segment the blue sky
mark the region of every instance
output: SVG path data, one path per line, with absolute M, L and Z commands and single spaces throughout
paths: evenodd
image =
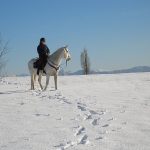
M 80 69 L 80 54 L 84 47 L 88 50 L 91 61 L 91 65 L 93 69 L 110 70 L 124 68 L 141 65 L 150 65 L 150 0 L 11 0 L 0 0 L 0 31 L 4 40 L 9 40 L 9 45 L 10 51 L 8 55 L 8 63 L 6 69 L 7 72 L 11 74 L 17 74 L 27 72 L 27 62 L 32 58 L 37 56 L 36 50 L 40 37 L 45 37 L 47 40 L 47 44 L 52 53 L 58 48 L 65 45 L 69 45 L 70 52 L 72 56 L 72 60 L 69 64 L 68 68 L 63 67 L 66 70 L 70 70 L 74 71 Z

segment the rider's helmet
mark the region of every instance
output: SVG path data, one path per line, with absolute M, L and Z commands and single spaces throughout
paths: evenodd
M 40 41 L 40 43 L 45 43 L 46 42 L 45 38 L 41 38 Z

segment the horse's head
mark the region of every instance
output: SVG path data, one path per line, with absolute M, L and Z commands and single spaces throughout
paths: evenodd
M 71 60 L 71 56 L 68 49 L 68 46 L 64 46 L 66 47 L 63 47 L 64 53 L 64 59 L 67 61 Z
M 53 62 L 55 64 L 59 65 L 61 63 L 61 59 L 65 59 L 66 60 L 66 64 L 67 66 L 67 61 L 71 60 L 71 56 L 67 47 L 68 46 L 65 46 L 60 48 L 51 55 L 49 57 L 49 61 Z

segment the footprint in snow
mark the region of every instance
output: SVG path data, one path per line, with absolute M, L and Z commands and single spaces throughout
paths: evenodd
M 86 106 L 86 104 L 78 102 L 77 104 L 79 105 Z
M 126 122 L 122 122 L 122 125 L 126 125 L 128 123 Z
M 93 110 L 89 110 L 90 113 L 94 115 L 99 114 L 99 113 Z
M 109 125 L 110 124 L 106 124 L 101 127 L 108 127 Z
M 6 145 L 2 145 L 1 148 L 6 148 L 8 146 Z
M 60 148 L 64 146 L 64 145 L 65 144 L 61 143 L 58 145 L 53 146 L 56 148 Z
M 53 147 L 57 148 L 57 150 L 64 150 L 70 147 L 75 145 L 76 143 L 77 142 L 72 142 L 70 141 L 65 144 L 62 143 Z
M 63 95 L 60 93 L 56 93 L 55 96 L 59 96 L 58 97 Z
M 77 130 L 75 134 L 75 136 L 82 134 L 84 131 L 85 133 L 85 128 L 81 126 L 77 129 Z
M 56 118 L 56 120 L 63 120 L 62 116 L 61 118 Z
M 87 120 L 92 119 L 92 115 L 90 114 L 85 114 L 84 120 Z
M 95 138 L 95 140 L 100 140 L 104 138 L 100 136 L 100 137 Z
M 106 130 L 102 131 L 100 131 L 99 134 L 105 134 L 109 132 Z
M 62 99 L 59 100 L 61 100 L 65 103 L 69 104 L 73 104 L 72 103 L 68 101 L 64 96 Z
M 104 111 L 98 112 L 97 112 L 93 110 L 89 110 L 89 112 L 93 115 L 104 115 L 106 113 Z
M 41 92 L 39 91 L 34 91 L 33 90 L 32 95 L 36 96 L 40 96 L 41 94 Z
M 43 95 L 39 98 L 46 98 L 48 96 L 45 95 Z
M 91 124 L 95 126 L 100 124 L 99 123 L 100 118 L 96 119 L 95 119 L 90 123 L 93 123 Z
M 86 139 L 89 137 L 85 134 L 82 138 L 78 140 L 78 144 L 88 144 L 90 142 Z
M 47 117 L 51 115 L 49 114 L 38 114 L 38 113 L 34 115 L 39 116 L 46 116 Z
M 86 111 L 86 108 L 83 106 L 78 105 L 78 107 L 77 105 L 78 109 L 80 109 L 82 111 Z
M 114 118 L 110 118 L 110 119 L 107 120 L 110 121 L 114 120 Z
M 26 103 L 22 102 L 21 101 L 20 105 L 24 105 Z

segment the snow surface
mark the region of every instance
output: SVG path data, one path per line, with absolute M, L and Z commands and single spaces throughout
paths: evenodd
M 44 92 L 40 90 L 38 85 L 36 82 L 36 90 L 34 91 L 29 90 L 30 86 L 30 77 L 11 77 L 3 78 L 0 82 L 0 150 L 81 150 L 150 150 L 150 73 L 142 73 L 134 74 L 106 75 L 74 76 L 69 76 L 59 77 L 58 88 L 60 89 L 56 91 L 54 89 L 54 85 L 52 77 L 48 90 Z

